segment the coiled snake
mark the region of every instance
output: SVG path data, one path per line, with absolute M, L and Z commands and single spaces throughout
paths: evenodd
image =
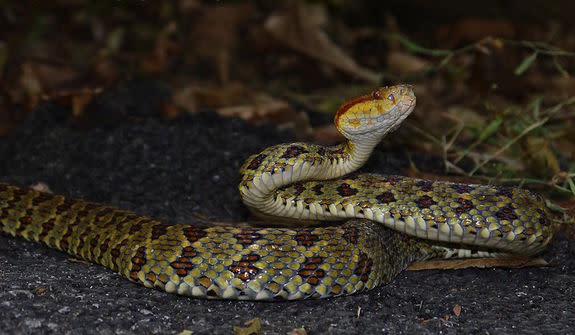
M 244 202 L 254 214 L 273 220 L 272 224 L 287 220 L 305 224 L 290 226 L 170 224 L 112 207 L 0 184 L 0 232 L 38 242 L 107 267 L 136 282 L 172 293 L 203 298 L 274 300 L 333 297 L 363 291 L 388 282 L 412 261 L 438 257 L 466 257 L 516 254 L 533 255 L 543 250 L 552 237 L 552 227 L 547 217 L 543 199 L 527 190 L 477 185 L 458 184 L 393 176 L 351 173 L 365 162 L 383 136 L 397 127 L 414 110 L 416 99 L 410 86 L 399 85 L 378 89 L 370 94 L 350 100 L 340 107 L 335 118 L 337 129 L 348 139 L 345 143 L 331 147 L 299 143 L 276 145 L 250 157 L 241 168 L 240 191 Z

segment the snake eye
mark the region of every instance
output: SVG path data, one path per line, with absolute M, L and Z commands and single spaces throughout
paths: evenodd
M 381 92 L 378 90 L 376 90 L 372 92 L 372 98 L 375 99 L 382 99 Z
M 391 95 L 388 95 L 387 99 L 393 103 L 395 103 L 395 98 L 393 94 L 389 94 Z

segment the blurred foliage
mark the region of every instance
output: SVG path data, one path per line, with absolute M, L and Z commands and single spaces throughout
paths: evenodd
M 291 128 L 300 139 L 331 143 L 340 139 L 328 120 L 342 101 L 367 91 L 374 86 L 406 81 L 414 85 L 419 105 L 414 114 L 391 140 L 414 151 L 423 151 L 443 157 L 445 172 L 494 182 L 527 185 L 548 193 L 564 207 L 574 210 L 575 136 L 571 130 L 575 122 L 575 31 L 566 15 L 544 15 L 573 6 L 568 2 L 536 8 L 515 3 L 504 6 L 495 1 L 465 4 L 452 1 L 428 3 L 412 1 L 387 1 L 384 6 L 378 1 L 355 2 L 343 0 L 319 1 L 219 1 L 175 0 L 159 2 L 133 0 L 117 1 L 60 0 L 50 2 L 0 1 L 0 127 L 0 134 L 8 134 L 28 112 L 43 101 L 53 101 L 70 107 L 70 119 L 77 120 L 86 117 L 90 103 L 107 86 L 138 78 L 151 78 L 165 82 L 173 91 L 173 100 L 158 108 L 158 116 L 170 118 L 182 113 L 216 112 L 227 117 L 239 117 L 254 123 L 272 123 Z

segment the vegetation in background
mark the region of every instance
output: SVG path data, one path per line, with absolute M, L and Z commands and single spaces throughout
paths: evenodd
M 132 79 L 161 80 L 171 87 L 174 99 L 157 111 L 158 116 L 171 118 L 183 113 L 215 112 L 227 117 L 239 117 L 256 124 L 266 122 L 292 128 L 299 138 L 330 143 L 339 139 L 330 122 L 310 122 L 318 112 L 333 114 L 344 99 L 370 90 L 373 86 L 404 82 L 414 84 L 419 106 L 404 128 L 389 140 L 415 151 L 423 151 L 443 158 L 445 173 L 462 176 L 470 180 L 526 186 L 547 194 L 553 201 L 553 206 L 565 208 L 563 221 L 571 221 L 575 210 L 575 81 L 575 31 L 568 22 L 555 19 L 525 22 L 516 18 L 470 15 L 456 19 L 441 12 L 423 26 L 416 10 L 411 21 L 397 2 L 389 1 L 385 11 L 373 11 L 371 2 L 361 4 L 343 1 L 318 2 L 314 1 L 264 2 L 178 0 L 161 2 L 139 1 L 99 1 L 61 0 L 48 3 L 35 1 L 1 2 L 0 29 L 4 32 L 0 38 L 0 135 L 6 135 L 39 103 L 50 101 L 69 106 L 71 121 L 83 120 L 91 110 L 86 108 L 104 87 Z M 423 173 L 414 165 L 409 173 Z

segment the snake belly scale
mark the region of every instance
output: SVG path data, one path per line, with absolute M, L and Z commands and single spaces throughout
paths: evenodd
M 368 158 L 374 148 L 385 135 L 399 126 L 415 107 L 415 96 L 410 86 L 399 85 L 378 89 L 370 94 L 349 100 L 340 107 L 335 118 L 336 127 L 348 139 L 344 143 L 331 147 L 300 143 L 276 145 L 248 158 L 241 169 L 239 190 L 246 205 L 255 215 L 273 220 L 270 225 L 242 225 L 171 224 L 108 206 L 20 188 L 12 185 L 0 184 L 0 233 L 25 238 L 110 268 L 132 281 L 172 293 L 202 298 L 253 300 L 287 300 L 331 297 L 356 293 L 387 283 L 411 262 L 436 257 L 455 257 L 533 255 L 543 250 L 552 238 L 553 232 L 544 201 L 540 196 L 523 189 L 480 185 L 459 184 L 394 176 L 354 173 Z M 286 220 L 293 222 L 289 227 L 277 225 Z

